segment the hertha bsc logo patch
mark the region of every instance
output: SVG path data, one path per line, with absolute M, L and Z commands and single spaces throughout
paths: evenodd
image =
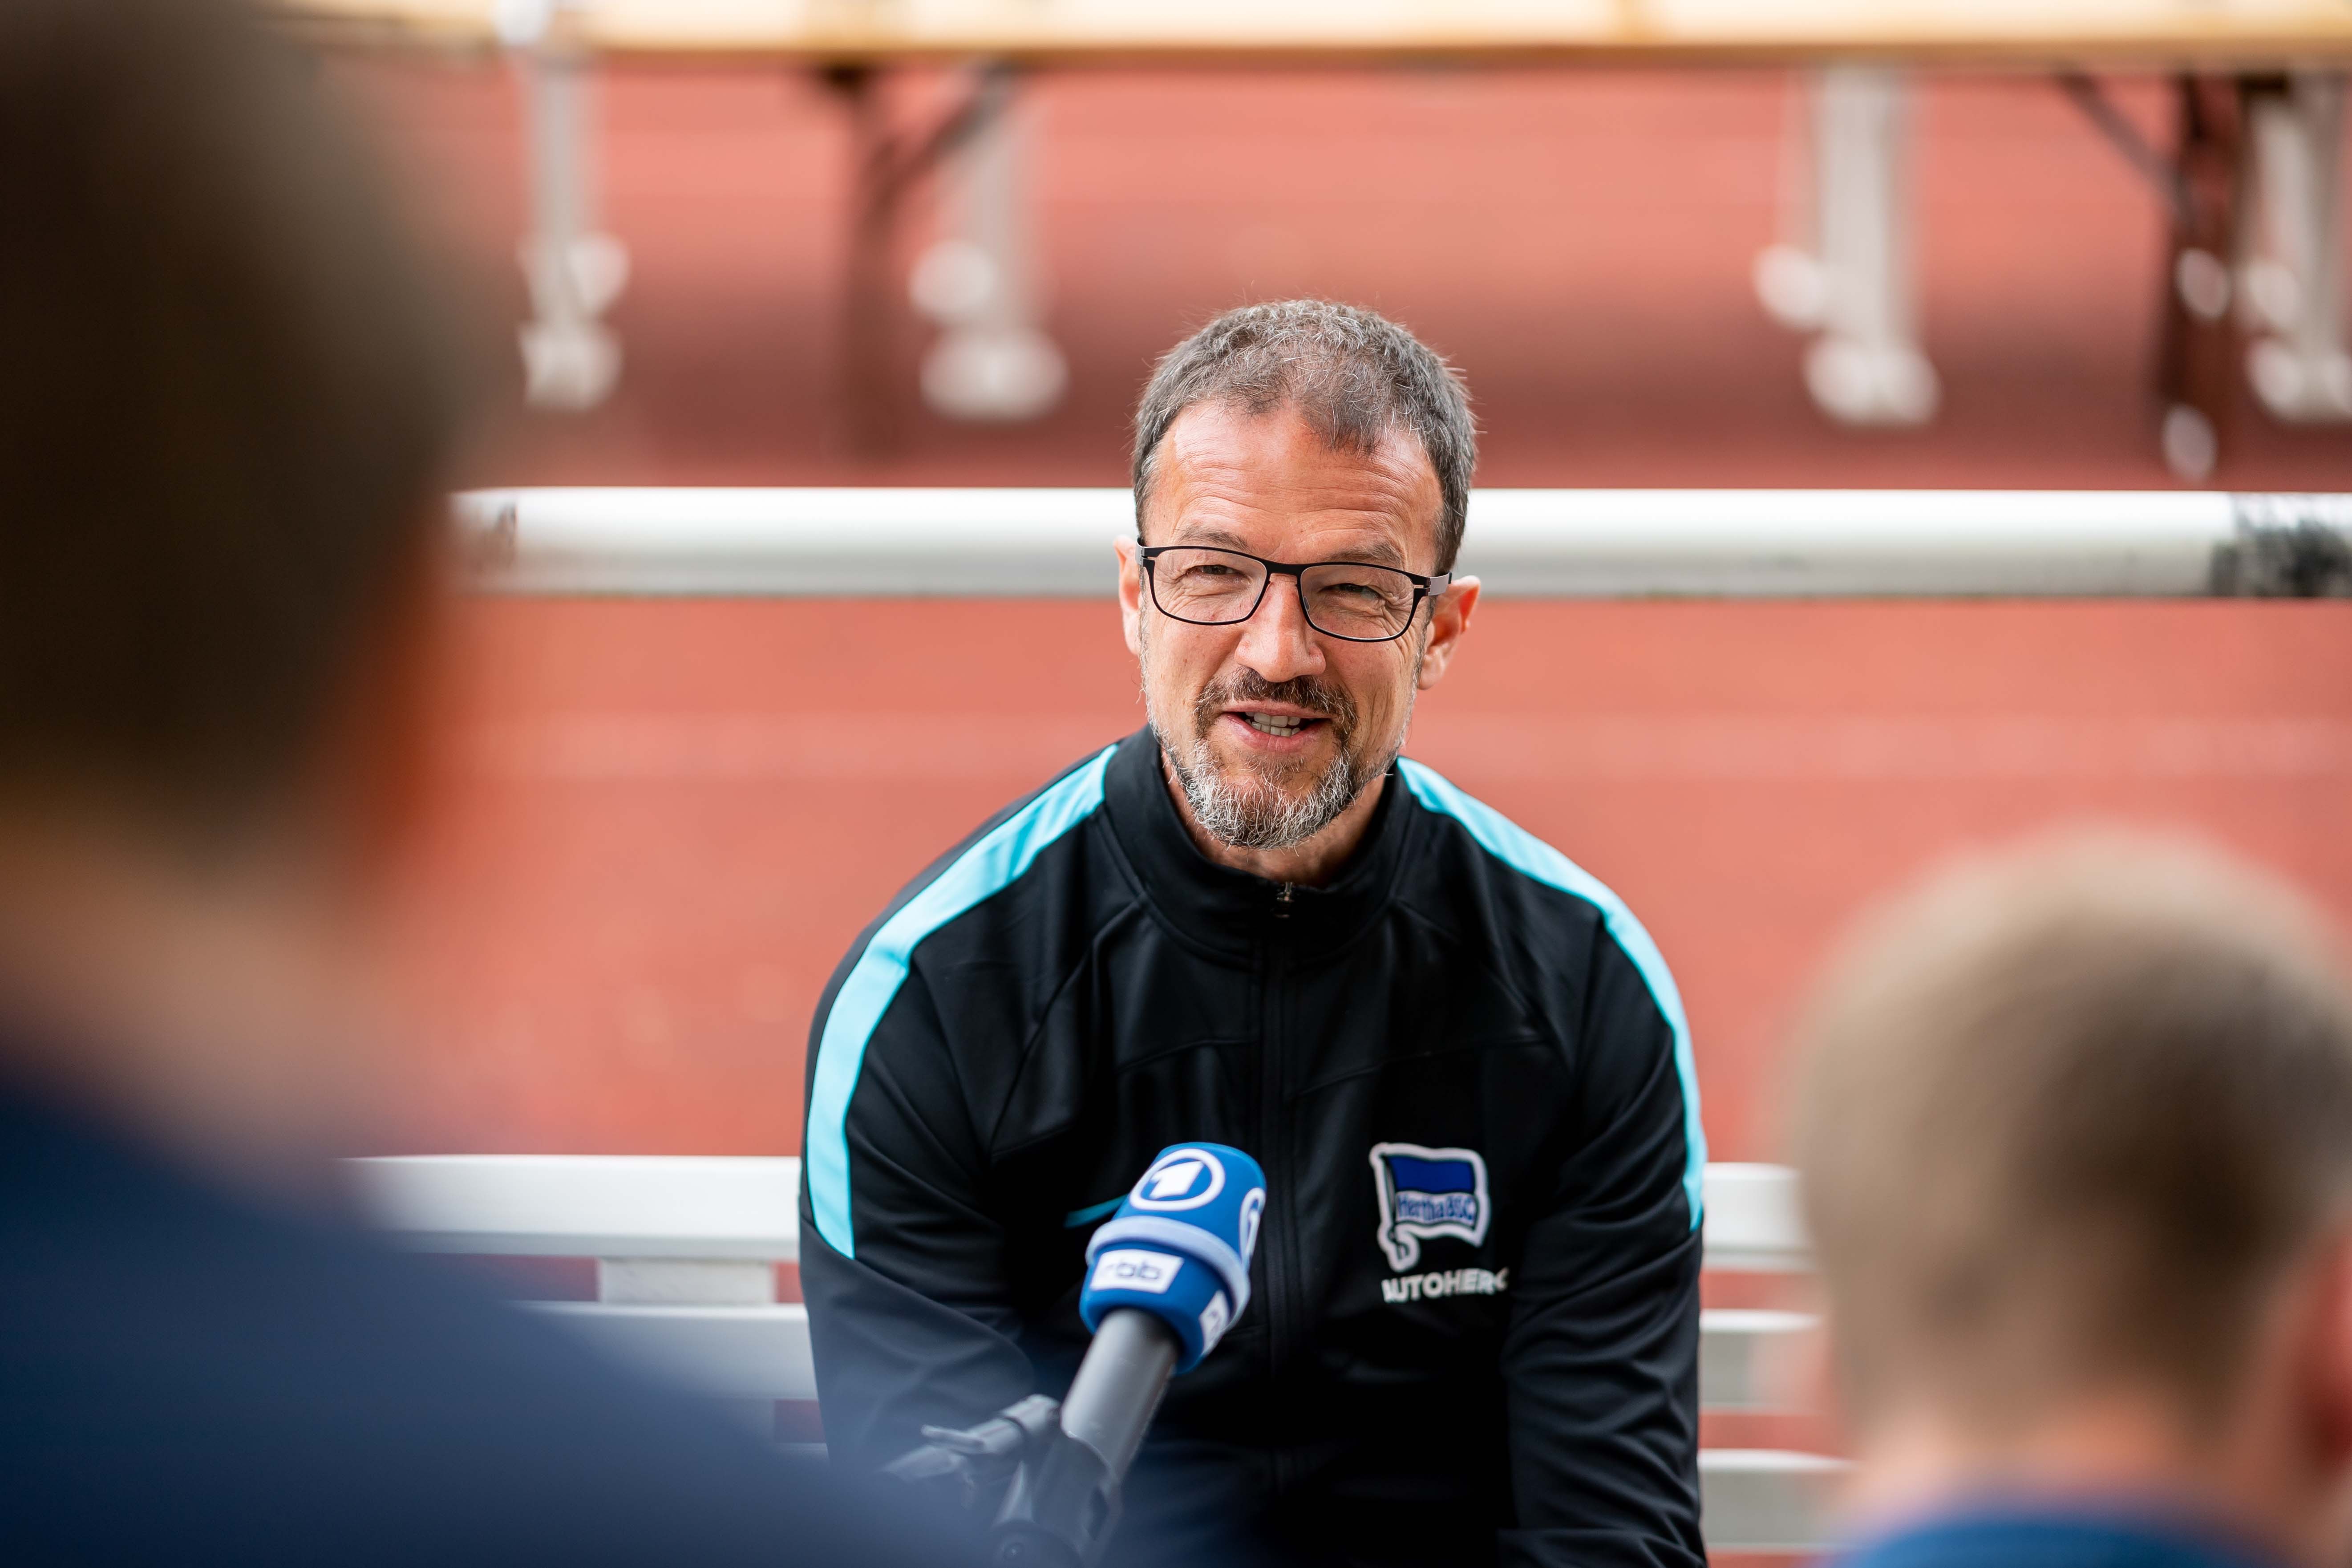
M 1370 1153 L 1380 1206 L 1377 1241 L 1398 1273 L 1412 1268 L 1419 1262 L 1422 1238 L 1457 1237 L 1476 1246 L 1485 1240 L 1490 1215 L 1487 1173 L 1481 1154 L 1463 1148 L 1430 1148 L 1402 1142 L 1373 1144 Z

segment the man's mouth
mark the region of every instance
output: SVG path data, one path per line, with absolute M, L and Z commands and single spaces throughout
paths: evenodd
M 1321 717 L 1253 711 L 1237 711 L 1232 715 L 1240 718 L 1260 733 L 1276 737 L 1289 737 L 1297 735 L 1309 727 L 1328 721 Z
M 1192 714 L 1198 738 L 1204 742 L 1216 735 L 1233 761 L 1257 767 L 1279 763 L 1287 767 L 1324 752 L 1326 734 L 1344 751 L 1352 743 L 1357 718 L 1354 703 L 1344 689 L 1308 677 L 1278 683 L 1265 682 L 1245 668 L 1202 690 L 1195 702 Z

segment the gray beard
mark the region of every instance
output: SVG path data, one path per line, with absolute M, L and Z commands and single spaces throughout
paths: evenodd
M 1342 693 L 1333 699 L 1338 744 L 1334 758 L 1305 795 L 1294 795 L 1254 778 L 1236 785 L 1220 769 L 1203 732 L 1214 718 L 1214 696 L 1205 691 L 1192 727 L 1193 741 L 1180 745 L 1145 686 L 1148 720 L 1200 828 L 1221 843 L 1242 850 L 1278 851 L 1297 847 L 1332 825 L 1373 782 L 1385 775 L 1394 763 L 1409 724 L 1417 690 L 1420 660 L 1416 655 L 1414 679 L 1407 687 L 1405 724 L 1399 727 L 1400 741 L 1376 758 L 1360 756 L 1353 747 L 1357 715 Z M 1147 659 L 1150 637 L 1148 616 L 1139 633 Z
M 1370 780 L 1384 774 L 1395 753 L 1382 760 L 1378 769 L 1360 772 L 1353 758 L 1344 751 L 1336 755 L 1306 795 L 1290 794 L 1255 781 L 1241 787 L 1230 783 L 1219 767 L 1204 738 L 1181 749 L 1171 745 L 1164 731 L 1159 731 L 1163 751 L 1202 830 L 1234 848 L 1282 851 L 1302 844 L 1330 826 L 1355 802 Z

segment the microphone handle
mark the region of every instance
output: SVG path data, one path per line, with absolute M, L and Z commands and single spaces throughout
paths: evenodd
M 1066 1434 L 1088 1447 L 1101 1458 L 1114 1489 L 1124 1479 L 1172 1375 L 1181 1347 L 1173 1331 L 1157 1317 L 1141 1310 L 1122 1307 L 1106 1313 L 1061 1405 L 1061 1427 Z

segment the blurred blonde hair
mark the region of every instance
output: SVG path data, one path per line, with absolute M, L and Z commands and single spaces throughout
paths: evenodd
M 1958 866 L 1873 917 L 1833 967 L 1801 1021 L 1792 1134 L 1809 1221 L 1832 1305 L 1839 1373 L 1851 1412 L 1864 1425 L 1896 1398 L 1921 1398 L 1984 1430 L 2031 1419 L 2052 1403 L 2092 1387 L 2131 1384 L 2169 1396 L 2190 1421 L 2209 1419 L 2233 1390 L 2263 1299 L 2352 1197 L 2352 1008 L 2332 941 L 2315 914 L 2273 879 L 2181 840 L 2093 831 L 2068 835 Z

